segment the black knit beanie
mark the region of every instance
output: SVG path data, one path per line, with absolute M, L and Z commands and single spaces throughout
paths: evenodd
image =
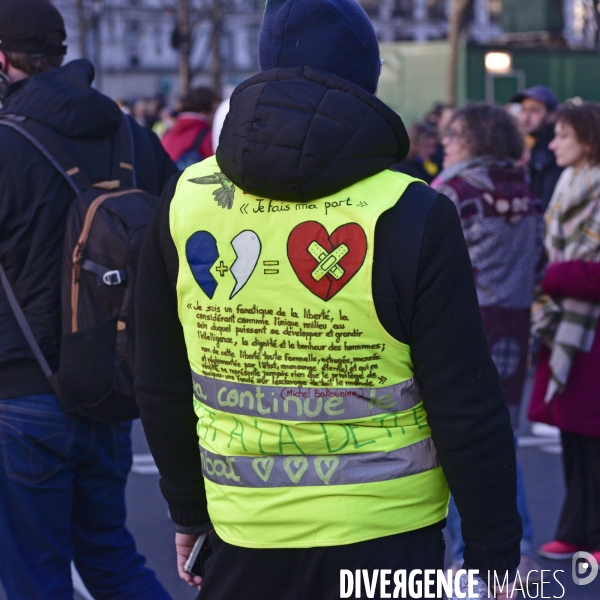
M 380 58 L 378 41 L 372 24 L 364 11 L 355 0 L 267 0 L 259 46 L 260 66 L 263 71 L 275 68 L 306 66 L 334 74 L 357 84 L 370 93 L 375 93 L 380 72 Z
M 61 15 L 54 5 L 48 0 L 0 0 L 0 50 L 18 52 L 30 54 L 55 55 L 64 55 L 67 47 L 62 43 L 66 38 L 65 26 Z

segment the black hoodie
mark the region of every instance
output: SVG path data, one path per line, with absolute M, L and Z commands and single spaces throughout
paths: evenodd
M 411 346 L 413 361 L 437 452 L 463 520 L 466 562 L 474 569 L 514 570 L 518 565 L 521 524 L 516 504 L 516 472 L 512 430 L 498 375 L 487 346 L 480 315 L 471 265 L 457 212 L 451 201 L 423 184 L 412 184 L 394 207 L 383 214 L 376 225 L 372 288 L 378 317 L 390 335 Z M 245 81 L 234 92 L 216 158 L 225 175 L 243 189 L 263 197 L 301 202 L 322 197 L 402 161 L 408 149 L 406 133 L 399 117 L 376 98 L 355 85 L 337 77 L 307 68 L 270 70 Z M 137 281 L 137 390 L 143 425 L 161 476 L 161 488 L 176 524 L 186 527 L 201 526 L 208 518 L 192 401 L 192 384 L 182 328 L 178 317 L 176 290 L 178 258 L 169 227 L 169 209 L 177 181 L 174 177 L 166 188 L 143 245 Z
M 0 127 L 0 258 L 22 308 L 43 351 L 52 366 L 57 366 L 61 327 L 59 271 L 66 215 L 74 194 L 67 183 L 31 143 L 7 127 Z M 93 182 L 110 179 L 113 148 L 111 138 L 117 132 L 122 116 L 120 109 L 114 102 L 91 87 L 94 75 L 93 65 L 85 60 L 78 60 L 43 74 L 34 75 L 11 85 L 0 114 L 17 114 L 46 124 L 56 132 L 58 140 Z M 21 333 L 3 292 L 0 287 L 0 399 L 49 392 L 50 388 Z M 141 128 L 131 119 L 134 141 L 134 166 L 139 187 L 157 196 L 176 170 L 154 134 Z

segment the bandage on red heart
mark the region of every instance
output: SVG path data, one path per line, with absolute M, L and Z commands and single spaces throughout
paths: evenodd
M 321 299 L 327 301 L 333 297 L 348 283 L 361 267 L 366 256 L 367 244 L 366 236 L 361 226 L 355 223 L 350 223 L 340 226 L 330 236 L 322 224 L 314 221 L 309 221 L 297 225 L 290 234 L 287 245 L 287 252 L 290 263 L 297 276 L 304 286 Z

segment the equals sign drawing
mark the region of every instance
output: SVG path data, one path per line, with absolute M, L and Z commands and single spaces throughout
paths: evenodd
M 279 261 L 277 260 L 266 260 L 262 262 L 265 267 L 275 267 L 279 265 Z M 264 270 L 264 274 L 279 274 L 279 269 L 269 268 L 265 268 Z

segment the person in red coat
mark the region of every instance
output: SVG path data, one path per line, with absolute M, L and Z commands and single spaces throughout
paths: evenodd
M 580 106 L 566 106 L 559 112 L 554 139 L 550 145 L 556 156 L 558 165 L 567 167 L 561 176 L 545 216 L 547 230 L 545 242 L 549 263 L 532 311 L 533 332 L 542 338 L 529 413 L 530 420 L 557 426 L 561 431 L 565 480 L 567 494 L 557 529 L 555 540 L 543 545 L 539 554 L 550 559 L 569 559 L 578 551 L 589 551 L 600 562 L 600 232 L 600 105 L 585 104 Z
M 188 91 L 180 100 L 180 112 L 174 125 L 162 138 L 162 143 L 167 153 L 180 170 L 213 155 L 211 128 L 212 118 L 220 100 L 213 90 L 205 87 L 200 87 Z

